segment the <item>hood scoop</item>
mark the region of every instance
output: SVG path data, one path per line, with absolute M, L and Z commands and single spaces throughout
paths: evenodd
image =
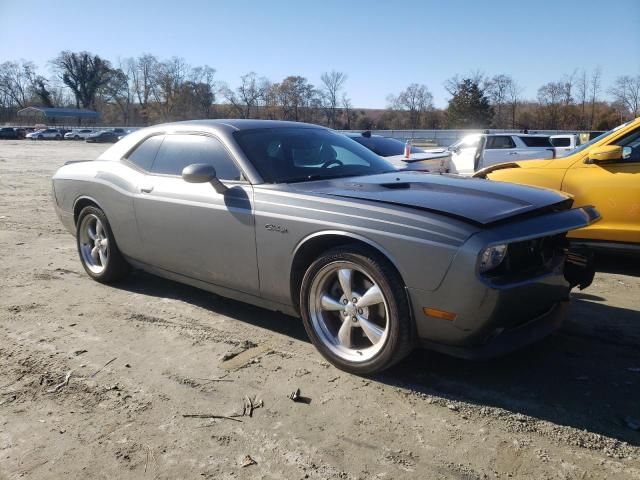
M 411 187 L 411 183 L 407 182 L 395 182 L 391 183 L 384 183 L 380 184 L 381 187 L 394 190 L 401 189 L 410 189 Z

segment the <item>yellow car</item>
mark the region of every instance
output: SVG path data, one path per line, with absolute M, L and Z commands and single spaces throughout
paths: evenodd
M 585 228 L 571 231 L 569 235 L 575 243 L 611 250 L 632 251 L 640 252 L 640 117 L 599 136 L 574 150 L 564 158 L 545 160 L 532 160 L 494 165 L 476 173 L 474 177 L 545 187 L 563 191 L 574 196 L 574 206 L 594 205 L 603 218 Z

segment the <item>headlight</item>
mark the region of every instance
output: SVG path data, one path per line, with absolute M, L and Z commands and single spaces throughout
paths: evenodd
M 507 244 L 501 244 L 488 247 L 481 253 L 480 258 L 479 269 L 480 273 L 488 272 L 498 267 L 501 263 L 505 257 L 507 252 Z

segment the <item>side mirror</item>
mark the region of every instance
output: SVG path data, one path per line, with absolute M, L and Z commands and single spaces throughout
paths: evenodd
M 597 147 L 591 150 L 587 163 L 597 163 L 611 161 L 621 160 L 623 157 L 623 148 L 619 146 L 612 145 L 603 146 Z
M 222 194 L 226 192 L 227 188 L 217 177 L 215 168 L 208 164 L 191 164 L 184 168 L 182 172 L 182 176 L 183 180 L 189 183 L 210 183 L 216 191 L 218 193 Z

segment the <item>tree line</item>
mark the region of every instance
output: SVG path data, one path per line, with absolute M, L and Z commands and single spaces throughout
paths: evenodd
M 303 121 L 343 129 L 494 128 L 525 129 L 556 129 L 603 130 L 640 115 L 640 75 L 620 75 L 607 89 L 602 83 L 602 70 L 574 71 L 539 87 L 535 98 L 525 98 L 517 81 L 509 74 L 486 75 L 480 72 L 449 78 L 444 85 L 450 96 L 447 107 L 441 110 L 434 107 L 432 94 L 426 84 L 411 83 L 403 91 L 387 96 L 387 109 L 355 109 L 345 89 L 347 73 L 335 71 L 323 72 L 319 85 L 314 85 L 302 76 L 292 75 L 276 82 L 252 72 L 242 75 L 234 87 L 219 80 L 215 69 L 208 65 L 192 66 L 179 56 L 163 60 L 149 53 L 113 62 L 88 52 L 62 51 L 51 63 L 53 74 L 47 77 L 41 74 L 33 62 L 22 60 L 7 61 L 0 64 L 0 122 L 13 121 L 18 110 L 30 106 L 86 108 L 99 111 L 102 123 L 129 126 L 197 118 L 255 118 Z

